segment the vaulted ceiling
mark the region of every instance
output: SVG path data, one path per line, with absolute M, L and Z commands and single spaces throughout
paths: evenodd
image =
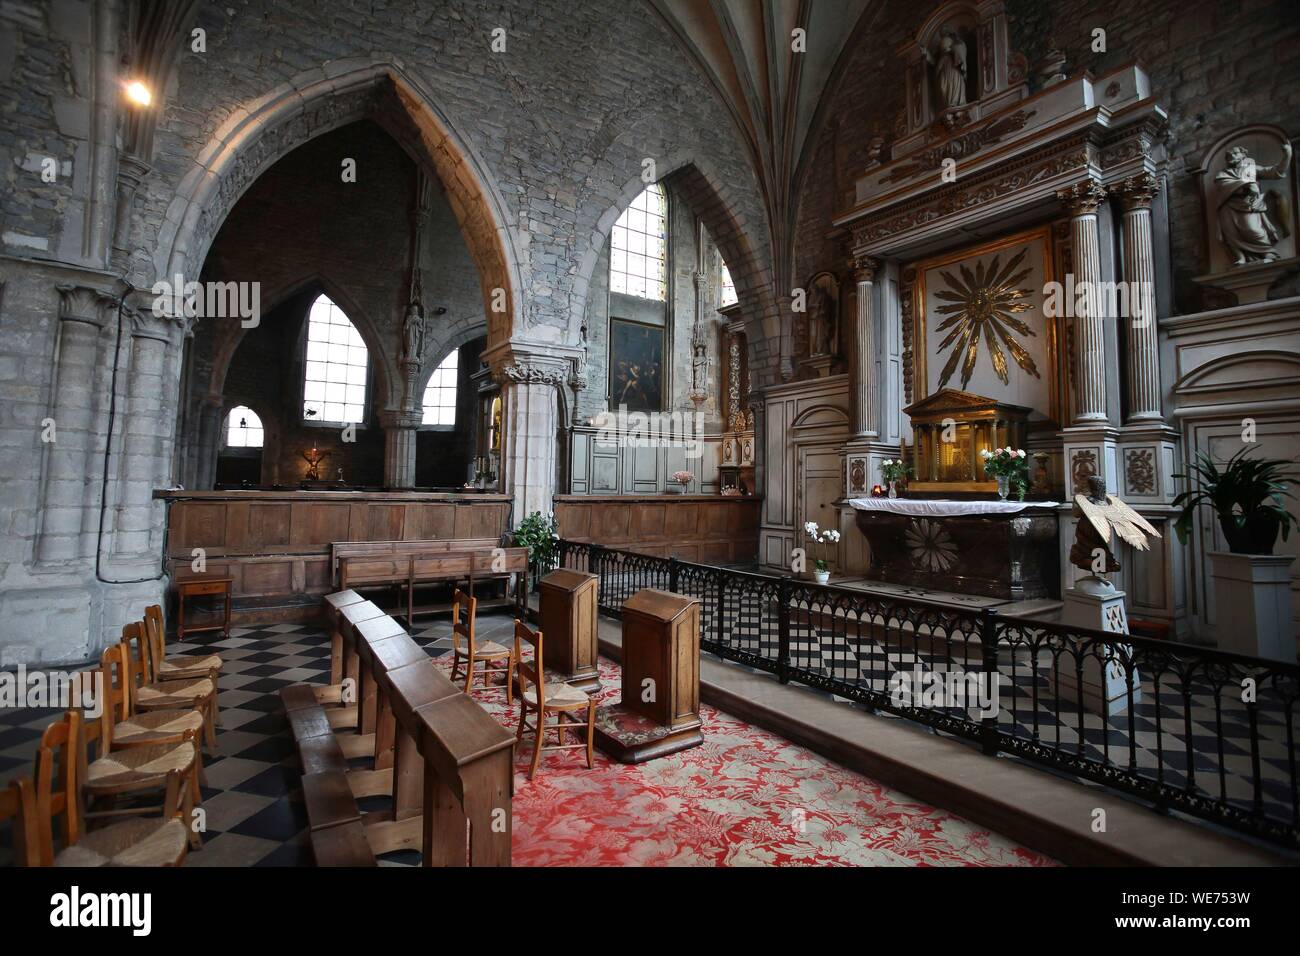
M 789 236 L 793 226 L 795 189 L 822 116 L 823 94 L 837 75 L 857 33 L 865 28 L 871 0 L 647 0 L 666 22 L 682 46 L 699 66 L 733 115 L 751 151 L 766 198 L 778 263 L 777 282 L 783 286 L 789 279 Z M 794 50 L 797 29 L 802 29 L 803 52 Z

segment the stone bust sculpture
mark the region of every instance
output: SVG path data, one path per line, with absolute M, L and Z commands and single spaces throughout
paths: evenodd
M 1259 179 L 1282 179 L 1287 175 L 1292 157 L 1292 148 L 1289 142 L 1282 142 L 1283 158 L 1276 166 L 1260 167 L 1243 146 L 1233 146 L 1227 150 L 1225 168 L 1215 175 L 1212 190 L 1212 209 L 1217 219 L 1218 237 L 1236 266 L 1279 258 L 1275 247 L 1284 235 L 1271 218 L 1268 203 L 1258 184 Z

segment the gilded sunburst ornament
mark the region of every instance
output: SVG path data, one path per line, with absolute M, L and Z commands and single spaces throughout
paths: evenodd
M 953 349 L 942 370 L 939 385 L 943 388 L 961 363 L 961 389 L 966 389 L 977 362 L 980 338 L 984 339 L 995 372 L 1004 384 L 1009 384 L 1008 367 L 1003 345 L 1020 367 L 1029 374 L 1041 378 L 1032 356 L 1012 335 L 1031 336 L 1037 335 L 1018 315 L 1033 308 L 1028 299 L 1033 290 L 1015 287 L 1030 274 L 1031 268 L 1018 269 L 1028 250 L 1022 250 L 1001 267 L 999 255 L 995 255 L 989 263 L 977 262 L 973 273 L 966 264 L 959 264 L 960 279 L 947 270 L 941 270 L 940 275 L 950 288 L 935 291 L 935 298 L 947 303 L 934 311 L 946 317 L 935 331 L 948 333 L 935 351 L 942 354 L 951 344 Z

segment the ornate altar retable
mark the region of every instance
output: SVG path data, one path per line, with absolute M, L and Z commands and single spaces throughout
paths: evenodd
M 1000 598 L 1015 601 L 1059 596 L 1058 507 L 1056 502 L 968 501 L 868 497 L 851 499 L 859 528 L 870 544 L 871 562 L 866 578 L 899 585 Z

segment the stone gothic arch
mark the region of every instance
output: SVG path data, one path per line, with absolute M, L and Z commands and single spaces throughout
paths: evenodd
M 490 344 L 504 343 L 521 330 L 522 302 L 519 251 L 498 186 L 467 138 L 458 133 L 421 84 L 393 58 L 377 57 L 369 59 L 339 60 L 300 74 L 234 113 L 201 150 L 170 201 L 155 249 L 153 267 L 157 277 L 196 276 L 220 227 L 240 197 L 272 165 L 295 148 L 321 134 L 363 118 L 371 118 L 390 129 L 396 118 L 409 134 L 394 136 L 440 178 L 480 277 Z

